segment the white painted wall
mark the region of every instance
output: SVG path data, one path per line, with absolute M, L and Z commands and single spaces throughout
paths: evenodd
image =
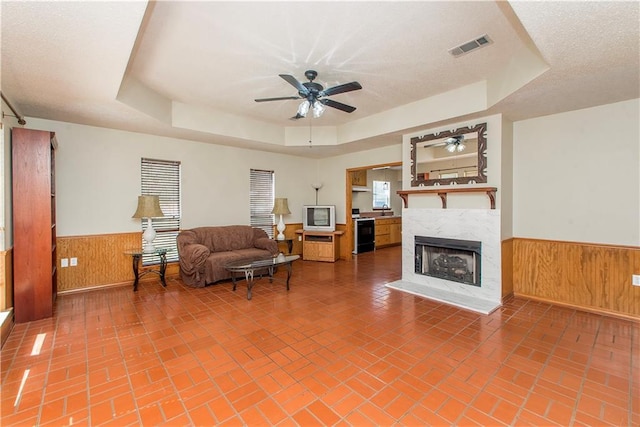
M 8 199 L 10 192 L 5 187 L 11 183 L 3 179 L 0 188 L 0 201 L 2 201 L 2 207 L 0 210 L 0 251 L 4 251 L 6 248 L 6 224 L 5 217 L 10 216 L 10 212 L 8 209 Z M 8 144 L 4 143 L 10 139 L 4 135 L 7 131 L 7 128 L 5 128 L 3 123 L 4 115 L 0 113 L 0 127 L 2 130 L 0 133 L 0 177 L 4 177 L 7 173 L 5 171 L 9 170 L 9 165 L 7 157 L 11 155 Z M 3 113 L 4 113 L 5 109 L 4 101 L 0 106 Z
M 513 237 L 513 173 L 514 169 L 513 160 L 513 123 L 503 117 L 502 119 L 501 150 L 501 183 L 499 188 L 500 196 L 501 224 L 501 236 L 502 240 L 508 239 Z
M 14 127 L 22 127 L 13 115 L 13 113 L 2 101 L 2 111 L 4 115 L 0 120 L 2 124 L 2 131 L 0 137 L 0 156 L 2 159 L 0 162 L 0 179 L 2 180 L 0 201 L 2 201 L 0 227 L 0 250 L 6 250 L 13 246 L 13 229 L 12 206 L 12 182 L 11 177 L 12 171 L 11 166 L 12 162 L 11 139 L 11 129 Z
M 639 246 L 640 239 L 640 99 L 627 101 L 527 120 L 514 123 L 514 189 L 513 228 L 515 237 Z
M 29 128 L 55 131 L 59 144 L 56 156 L 57 217 L 58 236 L 70 236 L 140 231 L 140 221 L 132 218 L 140 191 L 140 157 L 180 161 L 182 176 L 182 228 L 211 225 L 249 224 L 249 214 L 250 168 L 275 170 L 276 197 L 286 197 L 292 214 L 285 216 L 285 223 L 301 222 L 302 205 L 313 203 L 315 195 L 299 183 L 315 181 L 316 161 L 298 157 L 229 147 L 108 129 L 30 118 L 28 122 Z

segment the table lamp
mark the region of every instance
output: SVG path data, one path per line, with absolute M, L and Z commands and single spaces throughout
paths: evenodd
M 151 253 L 155 252 L 155 248 L 153 245 L 153 241 L 156 236 L 156 232 L 152 226 L 152 218 L 157 217 L 163 217 L 164 215 L 159 204 L 159 196 L 155 195 L 143 195 L 138 197 L 138 204 L 137 209 L 132 218 L 147 218 L 147 227 L 142 236 L 145 243 L 143 250 L 144 253 Z
M 284 240 L 285 238 L 284 233 L 285 229 L 285 225 L 283 221 L 283 215 L 291 213 L 288 207 L 288 202 L 287 198 L 276 198 L 275 200 L 273 209 L 271 213 L 275 214 L 280 216 L 279 221 L 277 225 L 278 234 L 276 240 Z

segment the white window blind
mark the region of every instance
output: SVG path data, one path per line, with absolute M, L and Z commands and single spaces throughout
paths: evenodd
M 161 209 L 165 217 L 152 219 L 153 227 L 157 233 L 154 242 L 154 247 L 168 249 L 167 261 L 172 262 L 178 261 L 176 238 L 179 232 L 181 223 L 180 182 L 180 162 L 154 159 L 141 158 L 141 195 L 158 195 Z M 143 265 L 159 264 L 159 257 L 154 255 L 143 255 Z M 143 233 L 146 228 L 147 221 L 142 221 Z
M 271 239 L 273 237 L 274 215 L 271 214 L 274 204 L 274 190 L 275 186 L 274 181 L 274 172 L 264 170 L 250 169 L 250 226 L 263 229 Z

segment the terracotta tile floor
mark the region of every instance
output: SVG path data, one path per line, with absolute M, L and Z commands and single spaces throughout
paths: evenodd
M 2 425 L 271 425 L 477 425 L 640 426 L 640 324 L 516 298 L 488 317 L 385 288 L 384 283 L 400 278 L 400 248 L 392 248 L 359 255 L 355 262 L 324 263 L 295 261 L 290 293 L 285 291 L 281 270 L 272 285 L 265 278 L 256 284 L 252 301 L 247 301 L 244 285 L 234 293 L 229 282 L 200 289 L 186 288 L 178 279 L 170 280 L 165 290 L 156 281 L 144 282 L 137 293 L 126 287 L 59 296 L 54 318 L 15 326 L 2 351 Z M 31 356 L 38 334 L 45 334 L 41 352 Z

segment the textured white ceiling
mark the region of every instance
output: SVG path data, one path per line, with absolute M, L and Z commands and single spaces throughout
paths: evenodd
M 239 131 L 237 135 L 175 125 L 171 119 L 176 103 L 209 111 L 212 122 L 233 118 L 246 121 L 246 127 L 288 128 L 308 125 L 308 120 L 291 121 L 299 101 L 254 102 L 254 98 L 297 95 L 295 89 L 277 76 L 285 72 L 304 82 L 304 70 L 318 70 L 317 81 L 326 87 L 357 80 L 364 89 L 330 97 L 358 108 L 352 114 L 329 108 L 312 126 L 355 127 L 371 118 L 393 120 L 398 108 L 477 82 L 490 81 L 499 86 L 512 73 L 532 72 L 533 64 L 522 59 L 522 51 L 530 51 L 549 67 L 546 71 L 503 90 L 503 96 L 475 115 L 502 113 L 512 121 L 640 97 L 639 2 L 493 2 L 489 1 L 333 2 L 219 2 L 23 2 L 2 1 L 2 91 L 23 115 L 308 156 L 325 156 L 399 142 L 402 129 L 316 150 L 263 143 Z M 447 50 L 487 33 L 493 44 L 455 59 Z M 444 119 L 425 117 L 423 123 L 411 123 L 410 128 L 427 127 Z

